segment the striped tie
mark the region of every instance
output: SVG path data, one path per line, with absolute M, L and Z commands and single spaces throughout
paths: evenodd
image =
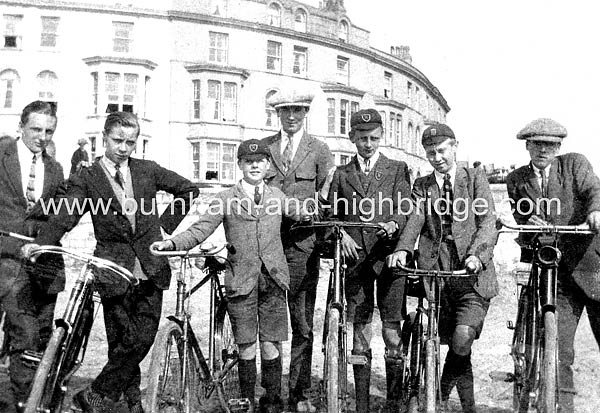
M 29 179 L 26 190 L 27 209 L 26 212 L 29 213 L 33 208 L 36 202 L 35 191 L 35 175 L 36 169 L 37 155 L 34 153 L 31 165 L 29 175 Z
M 292 156 L 293 146 L 292 139 L 293 135 L 288 135 L 288 142 L 283 152 L 282 156 L 282 160 L 285 170 L 287 171 L 291 165 L 292 161 Z
M 115 164 L 115 171 L 116 169 L 115 177 L 114 177 L 117 184 L 123 188 L 124 188 L 124 180 L 122 172 L 120 170 L 120 166 L 119 164 Z

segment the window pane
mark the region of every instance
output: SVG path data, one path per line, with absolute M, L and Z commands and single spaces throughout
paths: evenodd
M 335 99 L 327 99 L 328 107 L 328 133 L 335 133 Z
M 137 90 L 138 76 L 137 74 L 127 74 L 127 72 L 124 76 L 125 82 L 124 88 L 123 103 L 135 103 L 135 98 L 137 94 Z
M 193 180 L 199 180 L 200 176 L 200 144 L 198 143 L 192 143 L 192 158 L 193 170 L 192 177 L 193 175 Z
M 345 135 L 346 133 L 347 128 L 348 106 L 349 102 L 346 100 L 341 100 L 340 103 L 340 134 Z
M 227 64 L 228 60 L 228 34 L 225 33 L 209 32 L 209 61 L 219 63 Z
M 39 73 L 37 78 L 38 80 L 38 95 L 41 100 L 50 101 L 54 101 L 55 98 L 57 79 L 56 75 L 50 71 L 44 71 Z
M 200 80 L 193 80 L 193 118 L 195 119 L 199 119 L 200 117 Z
M 266 94 L 265 99 L 265 105 L 266 117 L 265 126 L 279 128 L 279 120 L 276 113 L 276 110 L 268 103 L 270 98 L 278 91 L 272 90 Z
M 268 16 L 268 24 L 273 26 L 280 27 L 281 23 L 281 16 L 280 7 L 276 3 L 272 3 L 269 7 Z
M 232 144 L 223 144 L 222 147 L 223 156 L 222 157 L 222 175 L 221 180 L 234 180 L 235 156 L 235 150 L 236 146 Z
M 270 41 L 268 41 L 267 48 L 267 69 L 276 71 L 281 72 L 281 43 Z
M 206 147 L 206 169 L 205 180 L 218 180 L 219 162 L 219 144 L 217 143 L 207 142 Z
M 107 72 L 105 75 L 105 91 L 107 94 L 107 98 L 109 102 L 119 102 L 119 93 L 120 73 L 115 73 Z
M 56 47 L 56 41 L 59 18 L 55 17 L 45 17 L 41 17 L 42 28 L 41 37 L 41 41 L 40 45 L 44 47 Z
M 118 52 L 129 52 L 132 39 L 133 23 L 123 22 L 113 22 L 113 29 L 114 33 L 113 42 L 113 51 Z
M 208 80 L 208 92 L 207 97 L 208 103 L 207 107 L 213 113 L 209 112 L 209 118 L 213 120 L 220 120 L 220 94 L 221 96 L 220 87 L 220 82 L 212 80 Z
M 92 79 L 92 92 L 93 90 L 92 97 L 93 107 L 92 109 L 94 114 L 98 114 L 98 86 L 99 88 L 98 80 L 98 74 L 97 72 L 93 72 L 91 73 Z
M 294 49 L 294 56 L 293 73 L 300 75 L 306 75 L 307 50 L 306 48 L 295 46 Z
M 225 82 L 224 85 L 223 108 L 223 120 L 229 122 L 235 122 L 237 119 L 237 85 L 234 83 Z

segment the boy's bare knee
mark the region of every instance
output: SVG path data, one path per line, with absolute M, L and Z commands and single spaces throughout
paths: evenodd
M 277 358 L 281 353 L 281 342 L 262 341 L 260 342 L 261 354 L 261 358 L 264 360 L 271 360 Z
M 240 359 L 245 360 L 251 360 L 255 358 L 256 356 L 256 342 L 252 343 L 239 344 L 238 346 Z
M 468 355 L 470 353 L 472 344 L 475 339 L 476 335 L 475 331 L 472 327 L 464 325 L 458 325 L 455 329 L 453 334 L 452 341 L 452 348 L 456 354 L 464 356 Z

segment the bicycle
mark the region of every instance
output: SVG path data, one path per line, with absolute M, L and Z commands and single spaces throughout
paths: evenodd
M 514 362 L 514 373 L 505 375 L 503 381 L 513 382 L 513 406 L 516 411 L 523 412 L 527 411 L 556 412 L 558 404 L 558 346 L 556 312 L 557 273 L 562 254 L 558 246 L 558 238 L 560 234 L 594 234 L 587 225 L 510 225 L 499 221 L 500 233 L 530 233 L 534 235 L 530 243 L 533 254 L 531 268 L 524 281 L 518 279 L 517 284 L 519 298 L 516 323 L 507 322 L 507 328 L 514 330 L 510 353 Z
M 68 389 L 68 383 L 82 363 L 84 358 L 90 333 L 95 315 L 95 302 L 100 302 L 99 297 L 95 297 L 94 284 L 100 277 L 103 282 L 115 282 L 115 276 L 131 285 L 135 285 L 139 282 L 128 270 L 108 260 L 56 246 L 40 246 L 31 251 L 29 258 L 33 259 L 42 254 L 58 254 L 69 257 L 84 263 L 74 284 L 62 318 L 55 320 L 55 327 L 36 371 L 31 387 L 31 391 L 25 406 L 25 413 L 54 412 L 60 412 Z
M 404 372 L 402 381 L 403 407 L 410 413 L 424 411 L 428 413 L 433 413 L 437 411 L 437 407 L 441 401 L 440 342 L 438 331 L 439 309 L 441 290 L 440 278 L 445 278 L 474 276 L 465 269 L 456 271 L 426 270 L 399 265 L 398 270 L 404 276 L 428 277 L 431 279 L 427 296 L 427 309 L 424 304 L 426 294 L 419 294 L 416 311 L 409 314 L 403 325 L 401 335 L 403 344 Z M 427 317 L 426 325 L 422 318 Z
M 221 409 L 228 413 L 246 411 L 250 410 L 250 400 L 240 398 L 239 380 L 237 371 L 238 351 L 235 344 L 227 310 L 227 299 L 219 277 L 229 262 L 216 256 L 226 248 L 232 254 L 236 252 L 232 245 L 227 243 L 219 247 L 201 245 L 198 252 L 184 251 L 159 251 L 151 248 L 151 254 L 181 258 L 180 270 L 177 276 L 177 297 L 175 314 L 167 317 L 168 322 L 159 329 L 153 348 L 148 376 L 149 380 L 146 395 L 146 410 L 152 413 L 171 411 L 184 412 L 195 412 L 204 407 L 215 392 Z M 189 322 L 191 316 L 189 296 L 210 281 L 208 359 L 204 356 L 198 340 Z M 190 259 L 204 257 L 206 276 L 187 292 L 187 286 L 192 280 Z
M 334 245 L 333 250 L 333 267 L 330 272 L 323 332 L 322 347 L 324 355 L 323 376 L 321 390 L 328 413 L 339 413 L 348 410 L 347 371 L 347 364 L 367 364 L 366 356 L 347 354 L 347 335 L 345 285 L 345 266 L 341 251 L 342 228 L 383 229 L 378 224 L 372 223 L 337 221 L 320 221 L 308 223 L 302 223 L 295 225 L 292 229 L 314 228 L 329 229 L 333 230 Z

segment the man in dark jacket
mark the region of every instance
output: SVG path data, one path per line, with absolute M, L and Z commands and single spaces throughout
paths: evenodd
M 64 192 L 64 177 L 62 167 L 45 152 L 46 145 L 52 140 L 57 124 L 56 107 L 48 102 L 34 101 L 23 109 L 19 126 L 20 138 L 16 140 L 5 136 L 0 141 L 0 230 L 12 232 L 34 238 L 49 216 L 42 206 Z M 5 328 L 8 338 L 10 359 L 10 372 L 13 395 L 16 403 L 24 404 L 35 370 L 34 363 L 25 363 L 23 356 L 26 351 L 39 352 L 45 348 L 51 332 L 57 293 L 64 288 L 64 264 L 57 256 L 41 257 L 40 265 L 35 267 L 29 264 L 23 264 L 19 257 L 19 248 L 23 242 L 4 236 L 0 241 L 0 303 L 6 313 Z
M 98 285 L 102 299 L 108 347 L 108 362 L 91 385 L 74 396 L 74 403 L 85 412 L 96 412 L 108 408 L 124 394 L 132 413 L 142 412 L 140 393 L 140 363 L 152 346 L 159 324 L 163 290 L 169 288 L 171 273 L 167 258 L 152 256 L 148 248 L 152 242 L 162 239 L 160 227 L 170 234 L 175 229 L 188 211 L 199 190 L 190 181 L 150 161 L 131 158 L 140 132 L 139 124 L 135 115 L 125 112 L 116 112 L 108 115 L 104 127 L 105 154 L 92 165 L 71 178 L 64 202 L 57 215 L 52 217 L 35 240 L 36 244 L 52 244 L 73 228 L 85 212 L 91 212 L 96 242 L 95 255 L 112 261 L 130 270 L 141 281 L 135 287 L 123 288 L 117 284 Z M 159 217 L 155 198 L 158 191 L 170 192 L 175 198 Z M 28 244 L 22 248 L 25 256 L 35 244 Z M 69 211 L 68 206 L 76 203 L 82 206 Z
M 561 143 L 568 133 L 564 127 L 552 119 L 542 118 L 531 122 L 518 133 L 517 138 L 526 141 L 526 148 L 530 155 L 530 163 L 519 168 L 509 174 L 507 178 L 507 189 L 514 211 L 513 215 L 518 224 L 543 225 L 547 223 L 557 225 L 576 225 L 586 222 L 597 233 L 600 229 L 600 181 L 585 156 L 575 153 L 558 155 Z M 557 310 L 559 349 L 559 404 L 562 412 L 573 412 L 574 387 L 572 366 L 574 359 L 574 337 L 582 311 L 586 309 L 592 330 L 597 342 L 600 343 L 600 298 L 597 294 L 600 284 L 596 276 L 600 270 L 600 241 L 598 236 L 590 235 L 586 236 L 565 234 L 559 237 L 559 248 L 562 253 L 558 274 Z M 519 242 L 522 247 L 522 261 L 531 262 L 530 237 L 521 235 Z

